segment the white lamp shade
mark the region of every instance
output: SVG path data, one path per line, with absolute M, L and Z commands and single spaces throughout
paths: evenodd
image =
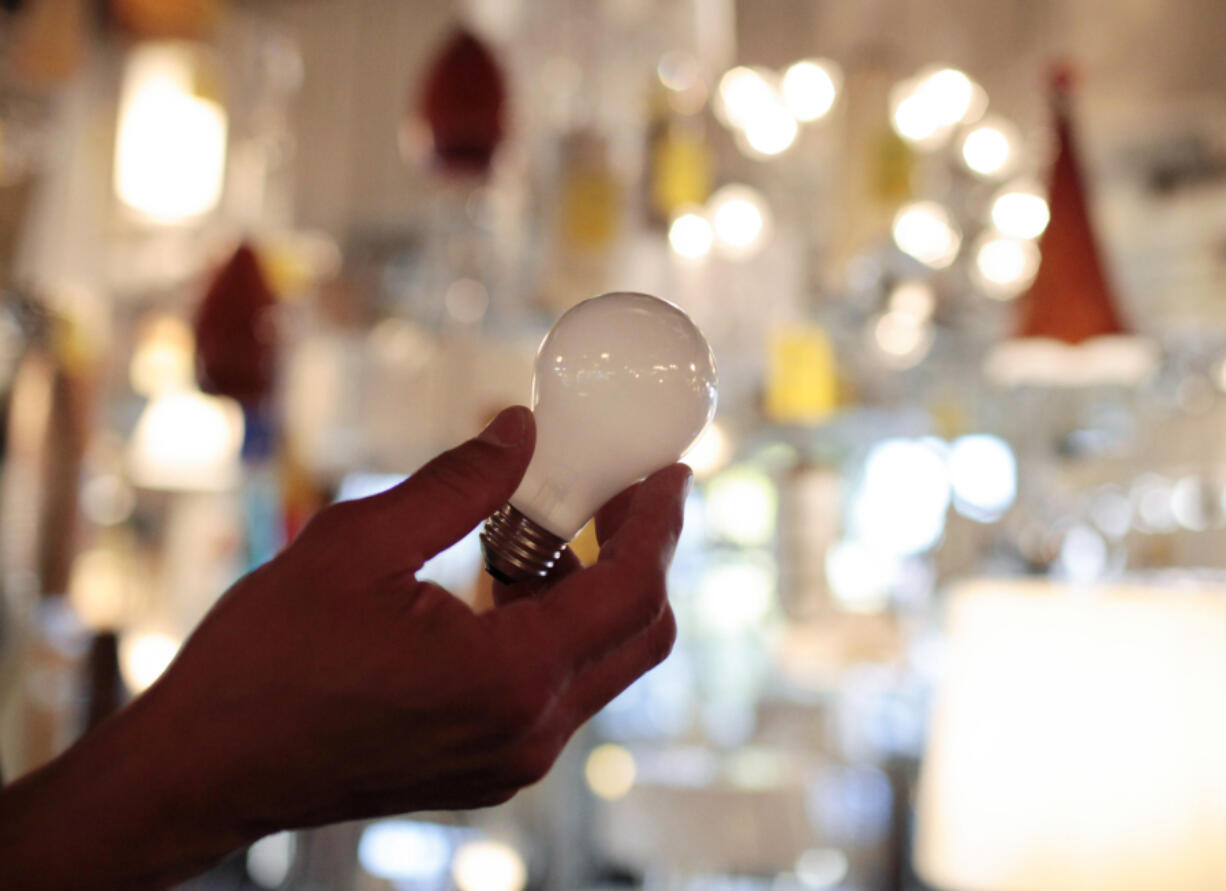
M 958 891 L 1070 891 L 1226 888 L 1226 591 L 1193 591 L 1137 587 L 1085 591 L 1043 582 L 983 582 L 966 584 L 951 596 L 948 647 L 935 702 L 930 740 L 922 771 L 917 806 L 916 867 L 936 887 Z

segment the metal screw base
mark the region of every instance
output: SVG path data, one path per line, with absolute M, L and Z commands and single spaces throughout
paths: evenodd
M 485 569 L 497 580 L 507 584 L 545 577 L 560 557 L 567 542 L 538 525 L 509 504 L 505 504 L 487 520 L 480 534 Z

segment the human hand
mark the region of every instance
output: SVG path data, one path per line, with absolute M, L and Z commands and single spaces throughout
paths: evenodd
M 668 467 L 610 503 L 599 519 L 604 546 L 598 564 L 584 570 L 571 558 L 549 585 L 496 591 L 501 607 L 480 615 L 436 585 L 414 578 L 426 559 L 458 540 L 508 499 L 532 455 L 534 432 L 530 411 L 516 407 L 501 414 L 482 436 L 438 457 L 406 482 L 379 496 L 332 506 L 317 516 L 283 554 L 234 585 L 202 623 L 164 677 L 147 694 L 149 710 L 179 737 L 169 744 L 189 748 L 212 783 L 217 819 L 237 821 L 232 830 L 252 838 L 274 829 L 422 809 L 478 807 L 498 803 L 545 775 L 573 730 L 670 651 L 676 631 L 665 593 L 665 573 L 679 533 L 688 468 Z
M 414 577 L 427 558 L 461 538 L 512 495 L 533 452 L 532 413 L 517 407 L 501 413 L 482 436 L 440 456 L 399 487 L 371 498 L 332 506 L 319 514 L 283 554 L 238 582 L 208 615 L 155 686 L 56 761 L 4 789 L 0 797 L 0 871 L 15 888 L 155 888 L 199 870 L 234 848 L 273 830 L 421 809 L 476 807 L 500 802 L 544 776 L 574 729 L 669 652 L 676 632 L 665 591 L 665 573 L 679 533 L 688 468 L 668 467 L 609 502 L 597 519 L 603 547 L 597 564 L 583 570 L 569 553 L 548 583 L 495 589 L 499 607 L 479 615 L 444 590 Z

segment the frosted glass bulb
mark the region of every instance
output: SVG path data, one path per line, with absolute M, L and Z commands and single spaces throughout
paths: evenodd
M 605 502 L 628 485 L 677 460 L 703 432 L 715 413 L 717 376 L 714 358 L 703 335 L 685 313 L 670 303 L 645 294 L 616 292 L 586 300 L 562 315 L 540 344 L 531 395 L 537 430 L 535 451 L 522 482 L 508 502 L 486 522 L 481 536 L 487 569 L 498 579 L 511 582 L 547 575 L 567 543 Z

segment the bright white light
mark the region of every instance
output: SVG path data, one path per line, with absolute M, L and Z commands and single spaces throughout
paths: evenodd
M 936 304 L 936 296 L 931 286 L 925 282 L 912 280 L 898 283 L 889 295 L 889 312 L 909 317 L 917 321 L 925 321 L 932 317 Z
M 1078 524 L 1069 529 L 1063 540 L 1058 561 L 1062 573 L 1073 582 L 1088 583 L 1101 578 L 1107 567 L 1109 554 L 1107 545 L 1102 536 L 1090 526 L 1085 524 Z
M 1176 482 L 1171 491 L 1171 514 L 1180 526 L 1191 531 L 1203 531 L 1208 527 L 1209 513 L 1207 501 L 1204 495 L 1204 488 L 1200 479 L 1194 476 L 1186 476 Z
M 917 92 L 914 83 L 909 81 L 898 84 L 891 92 L 891 123 L 897 134 L 908 142 L 922 148 L 936 148 L 948 137 L 948 128 L 941 125 L 938 118 Z
M 832 595 L 843 609 L 858 612 L 875 612 L 887 607 L 890 586 L 895 576 L 895 564 L 892 556 L 877 554 L 857 541 L 840 541 L 827 551 L 825 562 L 826 573 Z
M 973 519 L 985 522 L 996 520 L 1014 503 L 1017 492 L 1017 464 L 1013 451 L 1005 441 L 996 436 L 985 434 L 961 436 L 953 443 L 948 456 L 948 464 L 954 498 L 955 509 Z
M 132 49 L 125 75 L 120 106 L 114 173 L 116 193 L 124 204 L 155 222 L 178 223 L 206 214 L 218 205 L 223 188 L 227 132 L 226 114 L 217 103 L 196 95 L 192 87 L 195 62 L 191 50 L 175 44 L 150 44 Z
M 947 140 L 955 125 L 972 121 L 980 116 L 986 106 L 986 93 L 961 71 L 949 68 L 923 71 L 914 78 L 897 83 L 890 92 L 891 124 L 900 137 L 922 149 L 935 149 Z
M 834 848 L 814 848 L 803 851 L 795 863 L 795 872 L 801 884 L 807 889 L 824 889 L 833 888 L 841 884 L 848 875 L 850 867 L 847 855 L 841 850 Z
M 363 831 L 358 845 L 358 860 L 364 870 L 372 876 L 395 881 L 439 881 L 446 872 L 450 859 L 451 849 L 446 830 L 441 826 L 429 823 L 405 820 L 384 820 L 372 824 Z
M 166 634 L 154 632 L 131 632 L 123 633 L 119 642 L 119 658 L 122 677 L 128 689 L 134 694 L 139 694 L 152 685 L 171 663 L 179 650 L 180 643 Z
M 886 365 L 896 368 L 909 368 L 919 363 L 928 354 L 934 339 L 934 332 L 929 322 L 901 312 L 889 311 L 879 316 L 872 329 L 874 343 Z
M 675 218 L 669 228 L 668 237 L 670 245 L 675 253 L 690 260 L 697 260 L 704 257 L 710 252 L 714 239 L 714 233 L 710 223 L 701 213 L 685 212 Z
M 636 776 L 636 766 L 632 754 L 622 746 L 616 744 L 608 743 L 596 747 L 589 755 L 585 767 L 585 777 L 589 787 L 596 796 L 609 801 L 621 799 L 627 794 L 633 786 Z
M 979 124 L 969 131 L 962 141 L 961 155 L 964 162 L 971 171 L 983 177 L 993 177 L 1006 174 L 1015 164 L 1016 146 L 1018 142 L 1017 134 L 1012 125 L 1002 119 L 994 119 Z
M 763 105 L 779 102 L 774 86 L 767 78 L 765 72 L 742 66 L 731 69 L 721 77 L 717 91 L 718 101 L 715 106 L 716 114 L 726 126 L 743 130 Z
M 1024 239 L 1033 239 L 1038 237 L 1046 228 L 1050 219 L 1050 212 L 1047 202 L 1036 188 L 1028 186 L 1011 186 L 1000 193 L 993 201 L 990 212 L 993 223 L 1000 232 L 1006 235 Z
M 699 585 L 695 605 L 699 625 L 709 633 L 721 635 L 735 635 L 759 627 L 769 614 L 774 601 L 775 579 L 773 569 L 763 561 L 745 559 L 727 561 L 711 567 L 704 575 Z
M 795 119 L 777 97 L 773 96 L 770 101 L 757 109 L 746 123 L 744 130 L 745 140 L 752 151 L 767 157 L 775 156 L 787 150 L 794 142 L 800 130 Z
M 1090 516 L 1096 526 L 1108 536 L 1115 539 L 1123 538 L 1132 526 L 1132 506 L 1126 494 L 1117 487 L 1105 487 L 1093 497 L 1090 506 Z
M 901 556 L 923 552 L 935 545 L 942 536 L 951 495 L 947 469 L 943 456 L 927 443 L 915 440 L 887 439 L 874 446 L 867 457 L 862 483 L 854 498 L 851 519 L 855 537 L 874 550 Z
M 733 467 L 712 479 L 706 490 L 706 513 L 709 530 L 716 536 L 744 546 L 761 546 L 770 543 L 775 531 L 777 496 L 772 480 L 762 472 L 745 467 Z
M 1017 296 L 1032 280 L 1038 269 L 1040 257 L 1037 246 L 1029 240 L 989 234 L 978 243 L 975 253 L 975 279 L 982 289 L 988 296 L 998 299 L 1007 299 Z
M 838 82 L 841 78 L 837 66 L 826 60 L 803 60 L 792 65 L 786 70 L 781 83 L 782 98 L 789 112 L 799 121 L 808 122 L 818 120 L 827 114 L 833 106 L 838 94 Z
M 288 877 L 296 855 L 297 846 L 295 833 L 288 831 L 283 831 L 259 839 L 247 850 L 246 863 L 248 875 L 257 886 L 269 889 L 280 888 Z
M 513 847 L 504 843 L 490 840 L 466 842 L 456 853 L 452 869 L 453 878 L 459 891 L 522 891 L 527 881 L 527 872 L 523 859 Z
M 961 71 L 953 68 L 942 68 L 921 76 L 917 92 L 932 111 L 940 125 L 949 126 L 974 120 L 980 116 L 986 106 L 986 95 L 982 88 Z
M 706 429 L 690 449 L 680 459 L 689 465 L 697 477 L 704 477 L 721 468 L 727 461 L 731 453 L 731 444 L 719 423 L 712 422 Z
M 746 258 L 756 253 L 763 243 L 769 220 L 769 210 L 762 195 L 756 190 L 744 185 L 730 184 L 719 189 L 711 198 L 708 206 L 717 246 L 722 253 L 737 258 Z
M 239 459 L 244 427 L 241 410 L 233 400 L 192 391 L 184 391 L 161 395 L 149 402 L 137 422 L 129 448 L 128 465 L 134 483 L 143 488 L 173 490 L 220 491 L 232 488 L 238 483 Z
M 921 201 L 906 205 L 899 210 L 893 221 L 893 238 L 899 249 L 930 267 L 938 269 L 949 266 L 956 257 L 961 245 L 961 235 L 944 206 L 932 201 Z

